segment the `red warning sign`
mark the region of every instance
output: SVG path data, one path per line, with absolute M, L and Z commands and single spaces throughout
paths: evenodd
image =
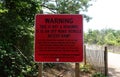
M 36 14 L 35 25 L 35 54 L 34 52 L 35 57 L 35 61 L 38 62 L 81 62 L 83 59 L 83 19 L 82 15 L 78 15 L 78 14 L 73 15 L 69 14 L 70 15 L 64 14 L 59 14 L 55 15 L 51 14 L 50 15 L 44 14 L 38 14 L 37 16 Z

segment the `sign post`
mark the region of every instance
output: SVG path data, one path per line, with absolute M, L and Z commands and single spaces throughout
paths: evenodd
M 33 59 L 37 62 L 81 62 L 83 59 L 83 19 L 82 15 L 74 14 L 75 15 L 59 14 L 58 15 L 52 14 L 53 15 L 46 14 L 48 15 L 42 14 L 38 14 L 37 16 L 36 14 L 35 25 L 35 55 L 35 59 Z
M 43 67 L 42 63 L 38 63 L 38 77 L 42 77 L 42 73 Z
M 75 63 L 75 77 L 80 77 L 80 67 L 79 63 Z

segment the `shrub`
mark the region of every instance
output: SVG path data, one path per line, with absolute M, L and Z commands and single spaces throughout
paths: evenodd
M 91 76 L 94 77 L 107 77 L 101 73 L 97 72 L 98 73 L 95 73 Z

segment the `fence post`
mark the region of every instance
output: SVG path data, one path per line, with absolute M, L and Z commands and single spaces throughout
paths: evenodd
M 42 72 L 43 68 L 42 63 L 39 63 L 38 66 L 38 77 L 42 77 Z
M 104 54 L 104 59 L 105 71 L 105 76 L 108 76 L 108 56 L 107 47 L 105 47 Z
M 84 45 L 84 65 L 86 65 L 86 45 Z
M 80 72 L 79 63 L 75 63 L 75 77 L 80 77 Z

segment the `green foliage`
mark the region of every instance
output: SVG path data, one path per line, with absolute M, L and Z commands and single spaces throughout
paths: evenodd
M 0 77 L 23 77 L 28 76 L 26 77 L 31 76 L 37 76 L 37 72 L 36 68 L 37 70 L 37 65 L 34 63 L 32 59 L 34 58 L 30 56 L 31 57 L 26 58 L 24 55 L 17 51 L 14 51 L 12 47 L 12 44 L 4 43 L 4 45 L 1 41 L 0 43 L 0 68 L 1 72 L 0 73 Z
M 0 73 L 0 77 L 26 77 L 37 76 L 37 72 L 36 68 L 37 66 L 33 61 L 33 55 L 32 57 L 33 49 L 33 41 L 34 37 L 33 36 L 34 30 L 33 26 L 34 22 L 34 18 L 35 14 L 39 12 L 40 8 L 40 0 L 38 3 L 38 0 L 0 0 L 0 68 L 1 72 Z
M 87 64 L 88 65 L 81 64 L 80 67 L 80 71 L 82 72 L 89 73 L 91 70 L 91 66 Z
M 39 10 L 38 9 L 40 8 L 38 2 L 33 0 L 1 0 L 0 3 L 0 39 L 1 41 L 5 41 L 9 43 L 10 43 L 14 44 L 12 45 L 18 47 L 22 52 L 23 50 L 23 53 L 29 56 L 32 53 L 33 49 L 33 34 L 34 30 L 33 29 L 34 17 L 36 13 L 38 13 Z
M 105 40 L 108 45 L 115 45 L 116 41 L 113 40 L 116 40 L 115 35 L 114 37 L 113 33 L 109 33 L 105 36 Z
M 46 8 L 50 10 L 52 12 L 50 13 L 59 14 L 75 14 L 79 12 L 79 11 L 82 12 L 87 12 L 88 7 L 89 7 L 93 4 L 89 3 L 93 0 L 42 0 L 42 2 L 41 6 L 44 8 Z M 91 19 L 90 17 L 84 14 L 84 18 L 85 17 L 88 22 L 90 18 Z
M 91 76 L 94 77 L 108 77 L 98 72 L 96 73 L 95 73 Z
M 105 45 L 103 44 L 108 45 L 120 45 L 120 35 L 119 37 L 120 33 L 120 30 L 106 29 L 100 30 L 102 31 L 96 30 L 91 30 L 91 29 L 86 33 L 84 33 L 84 42 L 90 44 L 94 44 Z

